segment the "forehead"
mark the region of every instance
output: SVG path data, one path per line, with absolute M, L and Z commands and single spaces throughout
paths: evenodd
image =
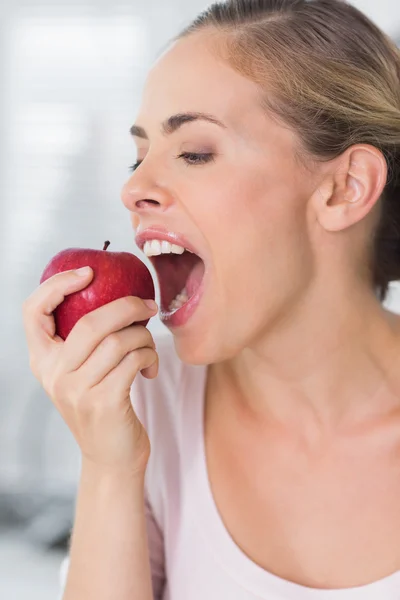
M 144 87 L 140 112 L 137 121 L 146 127 L 152 123 L 158 123 L 174 113 L 189 111 L 207 112 L 216 116 L 228 125 L 239 127 L 245 115 L 249 118 L 251 113 L 261 115 L 260 90 L 258 86 L 235 71 L 219 55 L 214 37 L 205 33 L 191 35 L 176 42 L 160 57 L 149 72 Z

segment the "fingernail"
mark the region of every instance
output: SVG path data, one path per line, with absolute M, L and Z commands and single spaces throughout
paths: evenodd
M 91 269 L 89 266 L 85 266 L 85 267 L 80 268 L 76 270 L 75 269 L 75 273 L 79 276 L 84 276 L 88 275 Z
M 147 299 L 143 301 L 149 309 L 152 310 L 158 310 L 158 307 L 155 301 L 150 299 Z

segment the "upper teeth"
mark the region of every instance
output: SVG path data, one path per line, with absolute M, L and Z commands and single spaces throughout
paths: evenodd
M 156 240 L 147 241 L 145 242 L 143 250 L 146 256 L 148 257 L 163 254 L 175 253 L 176 254 L 182 254 L 185 252 L 185 248 L 181 246 L 172 243 L 168 241 L 161 241 L 154 239 Z

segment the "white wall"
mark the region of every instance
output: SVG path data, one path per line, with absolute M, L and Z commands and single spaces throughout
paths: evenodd
M 352 4 L 364 12 L 383 29 L 390 35 L 396 36 L 400 34 L 400 5 L 399 0 L 352 0 L 351 4 Z

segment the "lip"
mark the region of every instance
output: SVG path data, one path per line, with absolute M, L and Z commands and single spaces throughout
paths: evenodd
M 162 322 L 171 329 L 175 329 L 184 326 L 195 312 L 205 291 L 206 283 L 206 276 L 204 276 L 199 288 L 183 307 L 171 313 L 161 312 L 160 317 Z
M 138 233 L 135 237 L 135 243 L 142 252 L 146 241 L 155 239 L 163 241 L 168 241 L 174 244 L 181 246 L 197 255 L 204 262 L 205 268 L 205 272 L 199 288 L 183 307 L 171 313 L 163 311 L 160 312 L 161 321 L 170 328 L 177 328 L 182 326 L 186 323 L 196 310 L 204 291 L 205 285 L 208 278 L 208 270 L 207 263 L 196 247 L 181 233 L 169 231 L 165 226 L 159 225 L 154 225 Z
M 204 261 L 204 258 L 188 239 L 182 233 L 168 231 L 164 226 L 152 226 L 137 234 L 135 240 L 136 245 L 143 251 L 144 246 L 146 241 L 155 239 L 163 241 L 168 241 L 174 244 L 181 246 L 190 251 L 198 256 Z

